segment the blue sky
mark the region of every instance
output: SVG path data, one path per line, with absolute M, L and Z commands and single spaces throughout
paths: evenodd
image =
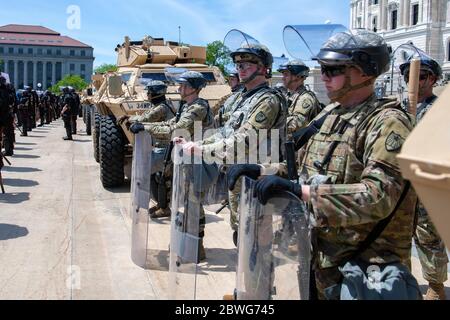
M 132 40 L 140 40 L 146 35 L 178 41 L 178 25 L 182 28 L 182 42 L 197 45 L 204 45 L 215 40 L 222 40 L 228 31 L 234 28 L 242 30 L 268 46 L 274 55 L 285 53 L 281 32 L 286 24 L 320 24 L 329 21 L 349 26 L 349 1 L 323 0 L 273 0 L 269 1 L 243 0 L 238 1 L 228 0 L 166 0 L 162 1 L 150 0 L 104 0 L 40 1 L 22 0 L 17 2 L 10 2 L 0 10 L 0 25 L 13 23 L 22 24 L 42 25 L 66 35 L 77 39 L 94 47 L 95 66 L 105 63 L 116 63 L 114 48 L 117 44 L 122 43 L 125 35 L 129 35 Z M 68 29 L 67 24 L 68 17 L 67 8 L 71 5 L 76 5 L 80 8 L 81 18 L 81 29 Z

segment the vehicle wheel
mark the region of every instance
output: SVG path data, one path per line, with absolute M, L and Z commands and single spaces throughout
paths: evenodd
M 86 130 L 86 134 L 89 136 L 93 135 L 92 134 L 91 117 L 91 110 L 90 112 L 91 107 L 90 106 L 86 106 L 84 110 L 85 120 Z
M 99 149 L 100 128 L 100 124 L 102 116 L 99 113 L 95 112 L 94 113 L 94 121 L 93 140 L 94 156 L 95 160 L 99 163 L 100 162 Z
M 111 116 L 102 117 L 100 128 L 100 176 L 103 187 L 108 188 L 118 187 L 124 184 L 124 138 L 120 127 L 117 126 L 115 122 L 115 118 Z

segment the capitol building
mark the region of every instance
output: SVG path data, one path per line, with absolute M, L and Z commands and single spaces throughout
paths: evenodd
M 401 45 L 407 43 L 411 43 L 424 51 L 439 62 L 444 69 L 444 79 L 450 79 L 450 0 L 350 0 L 350 28 L 362 28 L 374 31 L 384 37 L 394 50 Z

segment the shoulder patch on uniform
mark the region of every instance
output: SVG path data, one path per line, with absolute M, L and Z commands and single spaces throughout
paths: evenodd
M 312 105 L 311 101 L 308 99 L 307 99 L 302 103 L 302 107 L 305 109 L 307 109 L 311 107 Z
M 402 147 L 404 140 L 402 136 L 392 131 L 387 138 L 385 144 L 386 150 L 389 152 L 393 152 L 397 151 Z
M 257 123 L 261 123 L 265 121 L 267 118 L 267 117 L 263 112 L 260 112 L 256 115 L 255 119 Z

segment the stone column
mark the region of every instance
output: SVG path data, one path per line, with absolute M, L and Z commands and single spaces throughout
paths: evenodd
M 364 5 L 364 28 L 366 29 L 370 29 L 369 12 L 369 0 L 365 0 Z
M 42 62 L 43 66 L 43 82 L 42 84 L 44 89 L 47 89 L 47 62 L 44 61 Z
M 405 9 L 404 0 L 400 0 L 398 11 L 399 25 L 401 27 L 405 26 Z
M 381 18 L 381 31 L 387 31 L 387 19 L 388 11 L 387 13 L 388 7 L 387 8 L 388 3 L 387 0 L 380 0 L 381 2 L 380 6 Z
M 354 15 L 353 13 L 354 11 L 354 6 L 353 1 L 350 5 L 350 23 L 349 25 L 351 30 L 353 26 Z
M 36 88 L 37 88 L 37 62 L 33 61 L 33 87 Z
M 14 84 L 17 90 L 18 88 L 19 90 L 18 85 L 18 61 L 16 60 L 14 60 Z
M 52 84 L 55 85 L 56 83 L 56 62 L 52 62 Z
M 405 0 L 404 3 L 404 25 L 407 27 L 409 27 L 411 23 L 410 21 L 411 7 L 410 0 Z
M 3 60 L 4 66 L 4 72 L 7 74 L 9 74 L 8 69 L 9 60 Z M 10 78 L 11 80 L 11 76 L 10 74 Z
M 28 80 L 28 61 L 24 60 L 26 61 L 23 61 L 24 69 L 24 85 L 29 85 Z

